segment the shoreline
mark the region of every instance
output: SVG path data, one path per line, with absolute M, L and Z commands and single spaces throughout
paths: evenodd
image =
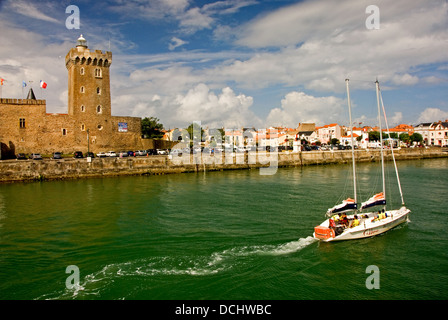
M 170 156 L 162 155 L 145 157 L 125 158 L 93 158 L 89 163 L 86 158 L 81 159 L 67 158 L 59 160 L 0 160 L 0 183 L 26 182 L 81 179 L 105 177 L 155 175 L 165 174 L 186 173 L 212 171 L 259 169 L 262 175 L 276 174 L 277 168 L 288 167 L 299 167 L 311 165 L 343 164 L 351 163 L 351 150 L 342 150 L 340 151 L 306 151 L 294 153 L 269 153 L 260 152 L 233 154 L 225 154 L 213 156 L 198 154 L 189 154 L 181 156 Z M 410 160 L 438 158 L 448 158 L 448 150 L 444 148 L 410 148 L 394 150 L 396 160 Z M 355 162 L 375 162 L 380 160 L 380 150 L 376 149 L 368 150 L 355 150 Z M 385 160 L 389 161 L 392 159 L 390 150 L 384 150 Z

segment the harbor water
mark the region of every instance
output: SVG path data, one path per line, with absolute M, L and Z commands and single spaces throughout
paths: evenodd
M 351 194 L 351 165 L 333 165 L 278 169 L 274 175 L 260 175 L 258 170 L 241 170 L 216 172 L 7 184 L 0 185 L 0 299 L 149 299 L 227 300 L 232 299 L 306 300 L 311 299 L 411 299 L 448 299 L 448 159 L 402 161 L 398 164 L 406 205 L 411 210 L 410 221 L 384 234 L 366 239 L 333 243 L 321 243 L 312 238 L 313 228 L 324 220 L 326 210 Z M 381 189 L 379 163 L 364 163 L 357 166 L 359 197 L 363 202 Z M 391 182 L 387 184 L 388 208 L 399 208 L 400 202 L 393 171 L 388 171 Z M 367 288 L 368 266 L 376 266 L 379 271 L 379 289 Z M 69 270 L 79 271 L 79 282 L 74 281 L 71 287 L 67 285 L 76 273 Z

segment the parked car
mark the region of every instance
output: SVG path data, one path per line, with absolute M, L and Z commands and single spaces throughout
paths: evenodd
M 37 153 L 33 153 L 30 155 L 30 159 L 35 160 L 42 160 L 42 158 L 41 154 Z
M 25 160 L 27 159 L 26 154 L 22 153 L 18 153 L 16 159 L 19 160 Z
M 128 157 L 128 153 L 125 151 L 121 151 L 120 153 L 119 151 L 119 156 L 120 158 L 127 157 Z
M 74 158 L 83 158 L 83 153 L 81 151 L 78 151 L 74 152 Z
M 106 151 L 106 156 L 109 157 L 116 157 L 117 155 L 115 151 L 108 151 L 107 153 Z
M 127 152 L 129 157 L 135 157 L 136 155 L 134 151 L 129 151 Z
M 148 155 L 157 155 L 157 150 L 155 149 L 150 149 L 146 150 Z
M 136 156 L 145 156 L 147 155 L 147 151 L 145 150 L 137 150 L 135 153 Z
M 170 151 L 170 155 L 181 156 L 182 156 L 182 150 L 180 149 L 173 149 Z
M 157 154 L 160 155 L 167 155 L 168 154 L 167 150 L 161 149 L 157 149 Z
M 103 158 L 107 157 L 107 156 L 105 152 L 101 152 L 97 153 L 97 155 L 98 158 Z
M 86 157 L 89 157 L 94 158 L 95 156 L 93 152 L 88 152 L 86 155 Z
M 54 152 L 53 155 L 52 159 L 62 159 L 62 153 L 60 152 Z

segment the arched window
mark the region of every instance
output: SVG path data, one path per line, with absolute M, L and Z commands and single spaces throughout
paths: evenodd
M 97 87 L 96 91 L 97 89 L 97 94 L 100 95 L 101 95 L 101 89 L 102 88 L 98 87 Z
M 102 113 L 102 108 L 99 104 L 97 107 L 97 112 L 98 114 Z
M 96 68 L 95 71 L 95 77 L 102 77 L 102 73 L 100 68 Z
M 84 75 L 85 71 L 83 67 L 81 67 L 80 72 L 81 75 Z
M 62 134 L 63 136 L 67 135 L 67 131 L 64 127 L 62 130 Z
M 81 86 L 80 88 L 80 92 L 83 93 L 85 92 L 85 90 L 84 86 Z
M 85 125 L 83 124 L 81 124 L 81 131 L 85 131 Z
M 81 112 L 85 112 L 85 107 L 83 104 L 81 107 Z

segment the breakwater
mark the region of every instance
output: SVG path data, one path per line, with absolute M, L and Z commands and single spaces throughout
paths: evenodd
M 215 155 L 197 154 L 187 154 L 179 155 L 120 158 L 94 158 L 89 161 L 85 159 L 79 159 L 67 158 L 59 160 L 6 160 L 0 161 L 0 182 L 35 181 L 69 179 L 131 175 L 145 175 L 230 170 L 247 169 L 267 169 L 264 173 L 260 170 L 260 174 L 274 174 L 279 167 L 297 167 L 311 165 L 342 164 L 351 162 L 351 151 L 308 151 L 310 152 L 284 153 L 257 152 Z M 448 157 L 447 149 L 437 148 L 411 148 L 393 151 L 397 160 L 423 159 Z M 380 160 L 380 150 L 355 150 L 356 162 L 374 162 Z M 391 160 L 391 150 L 385 150 L 385 160 Z

